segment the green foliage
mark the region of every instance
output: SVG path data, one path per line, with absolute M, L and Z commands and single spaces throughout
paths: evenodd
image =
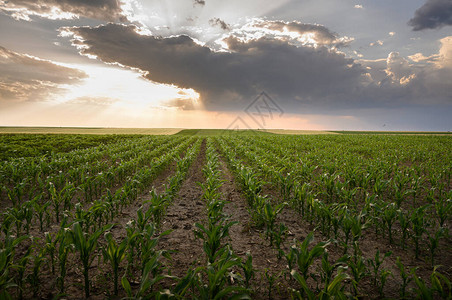
M 401 279 L 402 279 L 402 282 L 400 290 L 400 298 L 403 299 L 407 299 L 407 293 L 406 289 L 408 285 L 412 280 L 413 279 L 410 275 L 410 273 L 406 270 L 404 265 L 403 264 L 400 260 L 400 257 L 397 257 L 396 261 L 396 265 L 399 270 Z
M 76 222 L 72 226 L 71 230 L 68 232 L 75 249 L 78 253 L 83 266 L 84 284 L 85 296 L 87 299 L 90 295 L 90 290 L 89 269 L 91 265 L 94 252 L 96 250 L 98 239 L 102 233 L 106 231 L 111 229 L 114 225 L 106 225 L 100 229 L 90 234 L 83 232 L 80 223 Z
M 428 286 L 426 282 L 421 278 L 416 275 L 415 268 L 411 271 L 416 287 L 414 290 L 420 299 L 424 299 L 431 300 L 440 298 L 441 299 L 450 299 L 452 295 L 451 284 L 450 280 L 444 275 L 438 272 L 437 270 L 439 266 L 436 266 L 433 271 L 430 277 L 431 285 L 432 286 Z
M 195 223 L 195 227 L 198 229 L 195 232 L 195 236 L 203 240 L 203 248 L 206 255 L 209 263 L 212 263 L 216 260 L 217 256 L 222 254 L 222 251 L 219 251 L 225 246 L 221 244 L 222 239 L 228 236 L 230 227 L 239 222 L 230 222 L 225 219 L 221 219 L 218 223 L 214 224 L 210 223 L 206 226 L 199 223 Z
M 248 290 L 237 283 L 241 281 L 240 277 L 231 270 L 235 267 L 240 268 L 241 264 L 240 259 L 236 256 L 233 253 L 228 247 L 224 247 L 220 251 L 216 261 L 208 264 L 204 267 L 199 267 L 196 271 L 199 276 L 193 277 L 193 284 L 196 290 L 199 294 L 199 299 L 221 299 L 225 298 L 244 299 L 250 299 Z M 202 279 L 205 275 L 206 280 Z
M 385 272 L 385 270 L 380 270 L 382 264 L 383 264 L 384 260 L 392 254 L 392 251 L 385 252 L 383 256 L 384 257 L 380 257 L 380 251 L 381 250 L 377 249 L 374 259 L 367 259 L 368 263 L 371 267 L 373 277 L 373 284 L 376 286 L 380 286 L 381 288 L 382 289 L 389 273 Z M 381 279 L 385 279 L 382 282 Z
M 314 235 L 311 231 L 306 238 L 302 242 L 298 242 L 290 248 L 290 252 L 293 252 L 296 262 L 296 266 L 298 267 L 298 271 L 303 278 L 307 278 L 309 274 L 309 267 L 311 266 L 315 259 L 320 257 L 324 254 L 325 248 L 331 243 L 327 242 L 320 242 L 315 245 L 310 249 L 309 248 L 310 244 L 314 242 Z
M 118 295 L 118 277 L 119 265 L 126 255 L 126 251 L 128 246 L 128 242 L 125 238 L 119 245 L 112 236 L 111 232 L 106 232 L 105 237 L 107 244 L 102 250 L 103 256 L 105 261 L 107 261 L 111 264 L 113 272 L 114 291 L 114 295 Z

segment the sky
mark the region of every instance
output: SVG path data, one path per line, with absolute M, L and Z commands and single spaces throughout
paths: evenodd
M 42 126 L 196 128 L 238 128 L 328 130 L 383 130 L 452 131 L 452 0 L 272 0 L 161 0 L 0 0 L 0 126 Z

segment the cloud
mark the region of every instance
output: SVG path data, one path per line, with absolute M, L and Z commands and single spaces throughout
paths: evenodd
M 273 21 L 260 19 L 256 19 L 238 30 L 243 32 L 250 31 L 252 32 L 252 29 L 262 28 L 266 29 L 268 34 L 277 36 L 278 35 L 297 40 L 303 44 L 320 45 L 327 46 L 340 47 L 347 46 L 354 39 L 346 37 L 340 37 L 335 33 L 331 31 L 325 26 L 317 24 L 308 24 L 296 21 L 289 22 L 279 21 Z
M 88 76 L 82 71 L 57 65 L 52 62 L 23 54 L 17 53 L 0 46 L 0 80 L 0 101 L 43 101 L 49 98 L 65 91 L 64 85 L 73 84 L 77 83 Z
M 224 21 L 219 18 L 213 18 L 209 20 L 209 24 L 211 24 L 213 26 L 219 26 L 224 30 L 230 30 L 230 25 L 228 24 Z
M 368 45 L 372 47 L 375 46 L 381 46 L 385 43 L 381 40 L 377 40 L 376 42 L 372 42 Z
M 413 68 L 411 67 L 406 59 L 400 56 L 399 52 L 391 52 L 388 56 L 387 61 L 386 59 L 387 67 L 386 72 L 389 77 L 395 82 L 403 85 L 409 83 L 415 76 Z
M 82 17 L 107 21 L 114 22 L 119 21 L 123 22 L 127 21 L 125 13 L 121 7 L 123 3 L 119 0 L 0 0 L 0 10 L 9 14 L 14 18 L 20 20 L 25 20 L 30 21 L 33 15 L 50 19 L 69 19 Z
M 357 4 L 353 6 L 355 7 L 353 8 L 359 9 L 363 9 L 363 6 L 358 4 Z
M 366 66 L 374 84 L 373 93 L 369 89 L 369 94 L 373 94 L 383 98 L 393 99 L 395 103 L 428 104 L 452 104 L 452 91 L 450 78 L 452 78 L 452 35 L 440 40 L 441 46 L 438 53 L 427 57 L 420 53 L 409 56 L 409 60 L 403 57 L 397 52 L 393 52 L 389 54 L 386 60 L 360 61 L 364 66 Z
M 165 105 L 182 109 L 204 108 L 208 110 L 241 110 L 263 90 L 279 101 L 281 106 L 294 112 L 303 111 L 307 108 L 326 110 L 394 106 L 405 106 L 411 104 L 425 105 L 433 103 L 452 104 L 452 90 L 449 85 L 452 74 L 452 36 L 441 40 L 441 47 L 434 60 L 427 61 L 423 64 L 416 64 L 396 52 L 390 53 L 387 58 L 373 61 L 355 60 L 336 50 L 325 46 L 294 45 L 284 40 L 264 36 L 245 40 L 229 35 L 222 40 L 226 48 L 216 51 L 205 45 L 201 45 L 188 36 L 183 35 L 166 38 L 139 34 L 137 26 L 129 25 L 108 24 L 96 27 L 68 27 L 61 29 L 74 35 L 73 44 L 78 47 L 81 54 L 97 58 L 107 63 L 117 64 L 141 70 L 147 80 L 193 90 L 199 94 L 199 105 L 193 106 L 193 101 L 178 100 L 170 101 Z
M 195 0 L 193 1 L 194 5 L 200 5 L 204 6 L 206 3 L 204 0 Z
M 414 31 L 418 31 L 426 29 L 431 29 L 440 28 L 447 25 L 452 25 L 452 1 L 448 0 L 427 0 L 423 6 L 416 10 L 414 17 L 407 23 L 412 26 Z
M 277 39 L 261 38 L 244 42 L 230 35 L 224 42 L 230 51 L 216 52 L 208 47 L 199 45 L 191 38 L 183 35 L 165 38 L 138 34 L 135 26 L 109 24 L 93 28 L 87 27 L 75 27 L 61 29 L 74 34 L 74 43 L 84 55 L 94 56 L 107 63 L 116 63 L 145 71 L 145 77 L 152 81 L 168 84 L 173 84 L 181 88 L 191 88 L 200 94 L 200 100 L 206 109 L 217 109 L 242 108 L 244 101 L 248 101 L 264 89 L 280 99 L 298 99 L 302 101 L 322 101 L 322 99 L 334 99 L 338 101 L 348 98 L 350 91 L 358 88 L 365 76 L 365 70 L 342 54 L 323 47 L 298 47 Z

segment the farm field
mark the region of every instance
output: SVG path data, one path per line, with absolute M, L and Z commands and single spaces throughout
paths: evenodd
M 24 134 L 97 134 L 101 135 L 114 134 L 130 134 L 153 135 L 170 135 L 175 134 L 181 130 L 176 128 L 97 128 L 75 127 L 0 127 L 0 134 L 6 133 L 15 134 L 21 133 Z
M 422 135 L 315 134 L 287 135 L 255 131 L 193 130 L 176 131 L 174 135 L 60 135 L 8 134 L 0 135 L 2 155 L 0 162 L 0 299 L 82 299 L 223 299 L 235 297 L 243 299 L 385 299 L 450 299 L 452 272 L 452 194 L 451 190 L 452 140 L 450 136 Z

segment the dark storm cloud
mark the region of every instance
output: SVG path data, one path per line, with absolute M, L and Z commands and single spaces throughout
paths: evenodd
M 243 106 L 243 101 L 247 101 L 263 90 L 282 99 L 301 99 L 305 100 L 334 98 L 339 99 L 346 99 L 352 90 L 359 89 L 364 77 L 365 70 L 342 54 L 330 50 L 325 47 L 297 47 L 280 40 L 264 38 L 242 42 L 231 36 L 224 41 L 228 46 L 230 52 L 216 52 L 207 47 L 197 44 L 189 36 L 181 36 L 165 38 L 141 35 L 136 32 L 136 27 L 113 24 L 93 28 L 85 27 L 66 28 L 62 29 L 73 33 L 76 38 L 74 43 L 84 55 L 95 55 L 104 62 L 121 64 L 148 72 L 145 77 L 150 80 L 162 83 L 173 84 L 183 88 L 192 88 L 200 94 L 202 102 L 207 109 L 231 109 Z
M 218 26 L 222 28 L 220 29 L 226 30 L 230 30 L 230 25 L 228 24 L 224 21 L 219 18 L 213 18 L 209 20 L 209 24 L 211 24 L 213 26 Z
M 21 19 L 30 20 L 30 16 L 35 15 L 52 19 L 65 19 L 73 17 L 82 17 L 95 19 L 114 22 L 117 21 L 128 21 L 121 8 L 121 2 L 118 0 L 0 0 L 0 10 L 12 15 L 15 19 Z
M 14 52 L 0 46 L 0 100 L 25 101 L 40 101 L 45 100 L 53 94 L 61 93 L 65 90 L 61 85 L 78 83 L 87 76 L 84 72 L 78 70 L 57 65 L 49 61 L 41 60 L 37 58 Z
M 408 24 L 413 27 L 413 30 L 416 31 L 428 29 L 440 28 L 447 25 L 452 25 L 452 0 L 428 0 L 423 6 L 416 10 L 415 15 L 409 22 Z
M 307 108 L 328 110 L 357 108 L 388 107 L 399 107 L 413 104 L 428 105 L 436 103 L 450 105 L 452 101 L 452 90 L 449 85 L 452 74 L 452 36 L 440 40 L 442 46 L 433 63 L 422 66 L 413 64 L 396 52 L 390 53 L 386 60 L 378 60 L 378 63 L 366 62 L 358 62 L 333 49 L 323 46 L 297 46 L 277 38 L 272 39 L 267 36 L 244 40 L 232 35 L 222 40 L 226 50 L 216 51 L 201 45 L 188 36 L 159 37 L 139 34 L 137 27 L 114 24 L 109 24 L 93 28 L 89 27 L 67 27 L 60 30 L 72 33 L 74 37 L 73 44 L 79 48 L 81 54 L 95 56 L 107 63 L 116 63 L 144 71 L 147 79 L 160 83 L 176 85 L 181 88 L 191 88 L 200 94 L 201 107 L 211 110 L 232 110 L 243 109 L 258 94 L 264 90 L 279 101 L 282 106 L 294 112 L 303 111 Z M 168 104 L 184 109 L 193 108 L 180 101 Z

